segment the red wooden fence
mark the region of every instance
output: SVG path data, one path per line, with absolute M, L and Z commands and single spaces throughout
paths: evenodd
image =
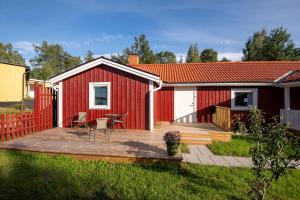
M 47 129 L 52 128 L 53 120 L 53 106 L 52 104 L 54 93 L 51 89 L 44 86 L 36 83 L 34 87 L 35 94 L 34 103 L 34 112 L 23 112 L 11 114 L 0 114 L 0 141 L 5 141 L 9 140 L 35 132 L 42 131 Z

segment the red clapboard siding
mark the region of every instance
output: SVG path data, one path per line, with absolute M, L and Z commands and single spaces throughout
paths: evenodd
M 229 87 L 198 87 L 197 90 L 197 121 L 202 123 L 207 122 L 212 122 L 212 119 L 211 106 L 217 106 L 230 107 L 231 105 L 230 99 L 231 91 Z
M 290 90 L 290 95 L 291 105 L 291 109 L 296 110 L 300 110 L 300 87 L 292 87 Z
M 212 118 L 211 109 L 210 111 L 211 106 L 216 106 L 231 107 L 231 87 L 198 87 L 197 92 L 197 110 L 198 122 L 211 122 Z M 258 108 L 262 110 L 266 113 L 266 118 L 271 118 L 272 116 L 279 115 L 280 109 L 283 107 L 284 97 L 283 89 L 275 87 L 258 87 Z M 232 111 L 232 116 L 236 114 L 240 116 L 242 120 L 246 120 L 249 111 Z
M 174 118 L 174 87 L 163 87 L 162 89 L 155 92 L 154 95 L 154 124 L 155 124 L 159 121 L 166 121 L 173 122 Z
M 258 108 L 264 111 L 266 115 L 267 120 L 268 119 L 276 115 L 278 115 L 278 117 L 280 113 L 280 109 L 283 108 L 284 104 L 284 92 L 283 88 L 273 87 L 259 87 L 258 90 Z
M 149 87 L 149 81 L 140 77 L 103 65 L 91 69 L 64 80 L 63 83 L 63 127 L 69 127 L 72 117 L 79 112 L 87 112 L 88 116 L 86 120 L 90 121 L 104 116 L 105 113 L 121 113 L 128 112 L 127 123 L 127 128 L 132 129 L 145 129 L 149 128 L 148 121 L 149 116 L 148 103 L 149 99 L 148 95 Z M 89 109 L 89 82 L 111 82 L 111 106 L 110 110 Z

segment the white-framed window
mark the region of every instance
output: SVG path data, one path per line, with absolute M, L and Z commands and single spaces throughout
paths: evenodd
M 110 91 L 111 87 L 110 86 L 110 82 L 90 82 L 89 85 L 89 108 L 92 109 L 110 109 Z
M 234 110 L 249 110 L 250 106 L 252 105 L 257 106 L 258 102 L 258 92 L 257 88 L 234 88 L 232 89 L 231 90 L 231 109 Z

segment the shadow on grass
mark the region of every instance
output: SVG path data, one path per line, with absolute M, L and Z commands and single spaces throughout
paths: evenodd
M 7 165 L 0 165 L 0 199 L 52 199 L 105 199 L 111 199 L 105 191 L 107 186 L 104 181 L 101 184 L 101 178 L 97 186 L 98 187 L 96 191 L 89 191 L 85 193 L 82 189 L 80 184 L 84 184 L 84 181 L 78 184 L 78 177 L 73 173 L 56 165 L 47 166 L 49 165 L 41 163 L 46 155 L 9 151 L 5 151 L 7 158 Z M 67 158 L 62 158 L 63 159 L 69 159 Z M 50 159 L 50 164 L 52 164 Z

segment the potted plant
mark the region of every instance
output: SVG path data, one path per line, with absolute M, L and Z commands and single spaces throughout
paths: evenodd
M 167 152 L 169 156 L 174 156 L 177 152 L 178 148 L 180 144 L 180 141 L 181 137 L 179 131 L 170 131 L 166 133 L 165 134 L 163 138 L 166 144 L 167 148 Z

